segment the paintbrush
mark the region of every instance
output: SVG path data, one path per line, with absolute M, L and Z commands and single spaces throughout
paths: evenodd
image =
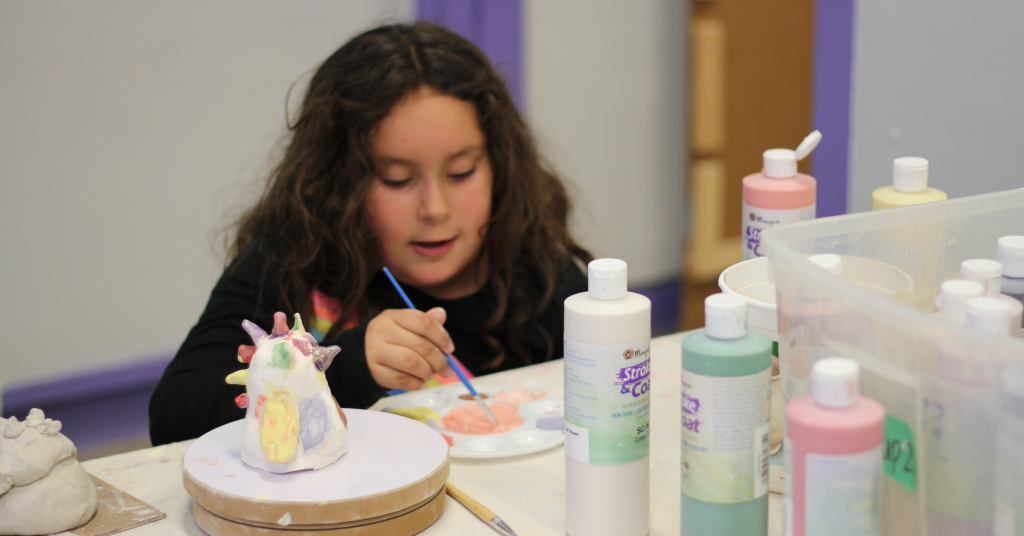
M 455 372 L 459 378 L 468 390 L 473 399 L 482 407 L 490 423 L 494 424 L 496 421 L 492 411 L 484 404 L 483 400 L 471 384 L 469 380 L 460 368 L 455 362 L 451 355 L 444 353 L 449 365 Z M 406 294 L 400 285 L 387 268 L 385 267 L 383 271 L 398 292 L 408 308 L 412 309 L 416 308 Z
M 446 483 L 446 487 L 447 493 L 466 507 L 474 514 L 486 523 L 487 523 L 504 536 L 517 536 L 513 530 L 499 517 L 490 510 L 455 487 L 451 483 Z

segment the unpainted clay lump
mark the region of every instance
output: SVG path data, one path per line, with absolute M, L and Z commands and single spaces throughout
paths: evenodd
M 83 525 L 95 514 L 97 502 L 95 486 L 88 474 L 76 459 L 77 452 L 72 442 L 60 432 L 62 423 L 47 418 L 40 409 L 32 409 L 23 423 L 15 417 L 8 419 L 0 418 L 0 535 L 39 535 L 60 532 Z

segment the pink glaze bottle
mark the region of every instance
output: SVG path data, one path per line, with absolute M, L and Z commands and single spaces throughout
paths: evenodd
M 774 225 L 814 219 L 816 215 L 816 181 L 812 176 L 797 173 L 797 162 L 810 154 L 822 138 L 821 132 L 816 130 L 807 136 L 796 150 L 784 149 L 771 149 L 763 152 L 764 170 L 743 178 L 743 205 L 742 220 L 743 261 L 764 256 L 764 252 L 760 247 L 760 234 L 763 229 Z
M 885 410 L 878 402 L 858 395 L 858 365 L 854 360 L 838 357 L 819 359 L 812 368 L 813 394 L 793 400 L 786 406 L 785 445 L 785 536 L 811 536 L 835 533 L 835 527 L 844 527 L 842 534 L 853 536 L 877 536 L 880 532 L 880 502 L 882 475 L 882 450 Z

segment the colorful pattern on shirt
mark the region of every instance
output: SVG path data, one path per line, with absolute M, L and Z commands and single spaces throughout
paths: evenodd
M 308 330 L 318 342 L 322 342 L 326 335 L 341 316 L 342 309 L 340 300 L 324 294 L 315 289 L 312 294 L 313 302 L 313 317 Z M 444 378 L 435 374 L 433 378 L 427 381 L 425 387 L 433 387 L 445 384 L 459 382 L 457 375 L 453 374 L 448 378 Z M 345 322 L 343 330 L 351 329 L 359 324 L 357 315 L 352 315 Z M 468 378 L 476 377 L 453 355 L 453 360 Z M 402 390 L 393 390 L 390 394 L 397 394 L 393 392 Z

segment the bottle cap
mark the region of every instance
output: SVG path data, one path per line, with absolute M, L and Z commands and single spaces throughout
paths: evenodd
M 776 178 L 788 178 L 797 175 L 797 160 L 795 155 L 795 151 L 788 149 L 771 149 L 763 152 L 764 166 L 764 174 L 769 177 Z
M 592 260 L 588 265 L 588 294 L 592 297 L 598 299 L 618 299 L 624 297 L 627 293 L 627 264 L 622 260 L 610 258 Z
M 942 318 L 957 325 L 964 325 L 966 321 L 967 302 L 971 299 L 983 296 L 984 290 L 981 284 L 973 281 L 957 280 L 943 282 L 940 292 L 940 314 Z
M 816 130 L 805 137 L 795 151 L 788 149 L 771 149 L 763 152 L 764 174 L 772 178 L 788 178 L 797 175 L 797 162 L 807 157 L 816 147 L 822 138 L 820 131 Z
M 981 284 L 984 289 L 984 295 L 992 297 L 1000 295 L 1001 286 L 1001 279 L 1003 267 L 1001 263 L 988 259 L 972 259 L 961 262 L 961 278 L 964 280 L 973 281 Z
M 813 398 L 818 405 L 829 407 L 846 407 L 854 404 L 857 399 L 859 368 L 857 363 L 850 359 L 842 357 L 830 357 L 821 359 L 814 363 L 812 370 L 812 386 Z
M 998 246 L 997 259 L 1003 266 L 1003 275 L 1015 278 L 1024 278 L 1024 236 L 1003 236 L 998 241 Z
M 819 254 L 808 257 L 807 260 L 815 264 L 841 279 L 843 278 L 842 267 L 842 260 L 838 255 L 832 254 Z
M 912 193 L 925 191 L 928 187 L 928 170 L 929 164 L 927 159 L 916 157 L 902 157 L 894 159 L 893 170 L 893 188 L 898 191 Z
M 1002 336 L 1009 336 L 1009 330 L 1011 311 L 1010 305 L 1004 301 L 994 297 L 980 297 L 969 300 L 967 304 L 966 319 L 969 326 L 984 332 Z
M 805 158 L 815 149 L 822 139 L 822 135 L 819 130 L 814 130 L 807 136 L 802 141 L 795 151 L 795 156 L 798 161 L 802 160 Z
M 719 293 L 708 296 L 705 300 L 705 331 L 708 336 L 717 339 L 729 340 L 743 337 L 746 333 L 747 302 L 745 298 L 732 294 Z

